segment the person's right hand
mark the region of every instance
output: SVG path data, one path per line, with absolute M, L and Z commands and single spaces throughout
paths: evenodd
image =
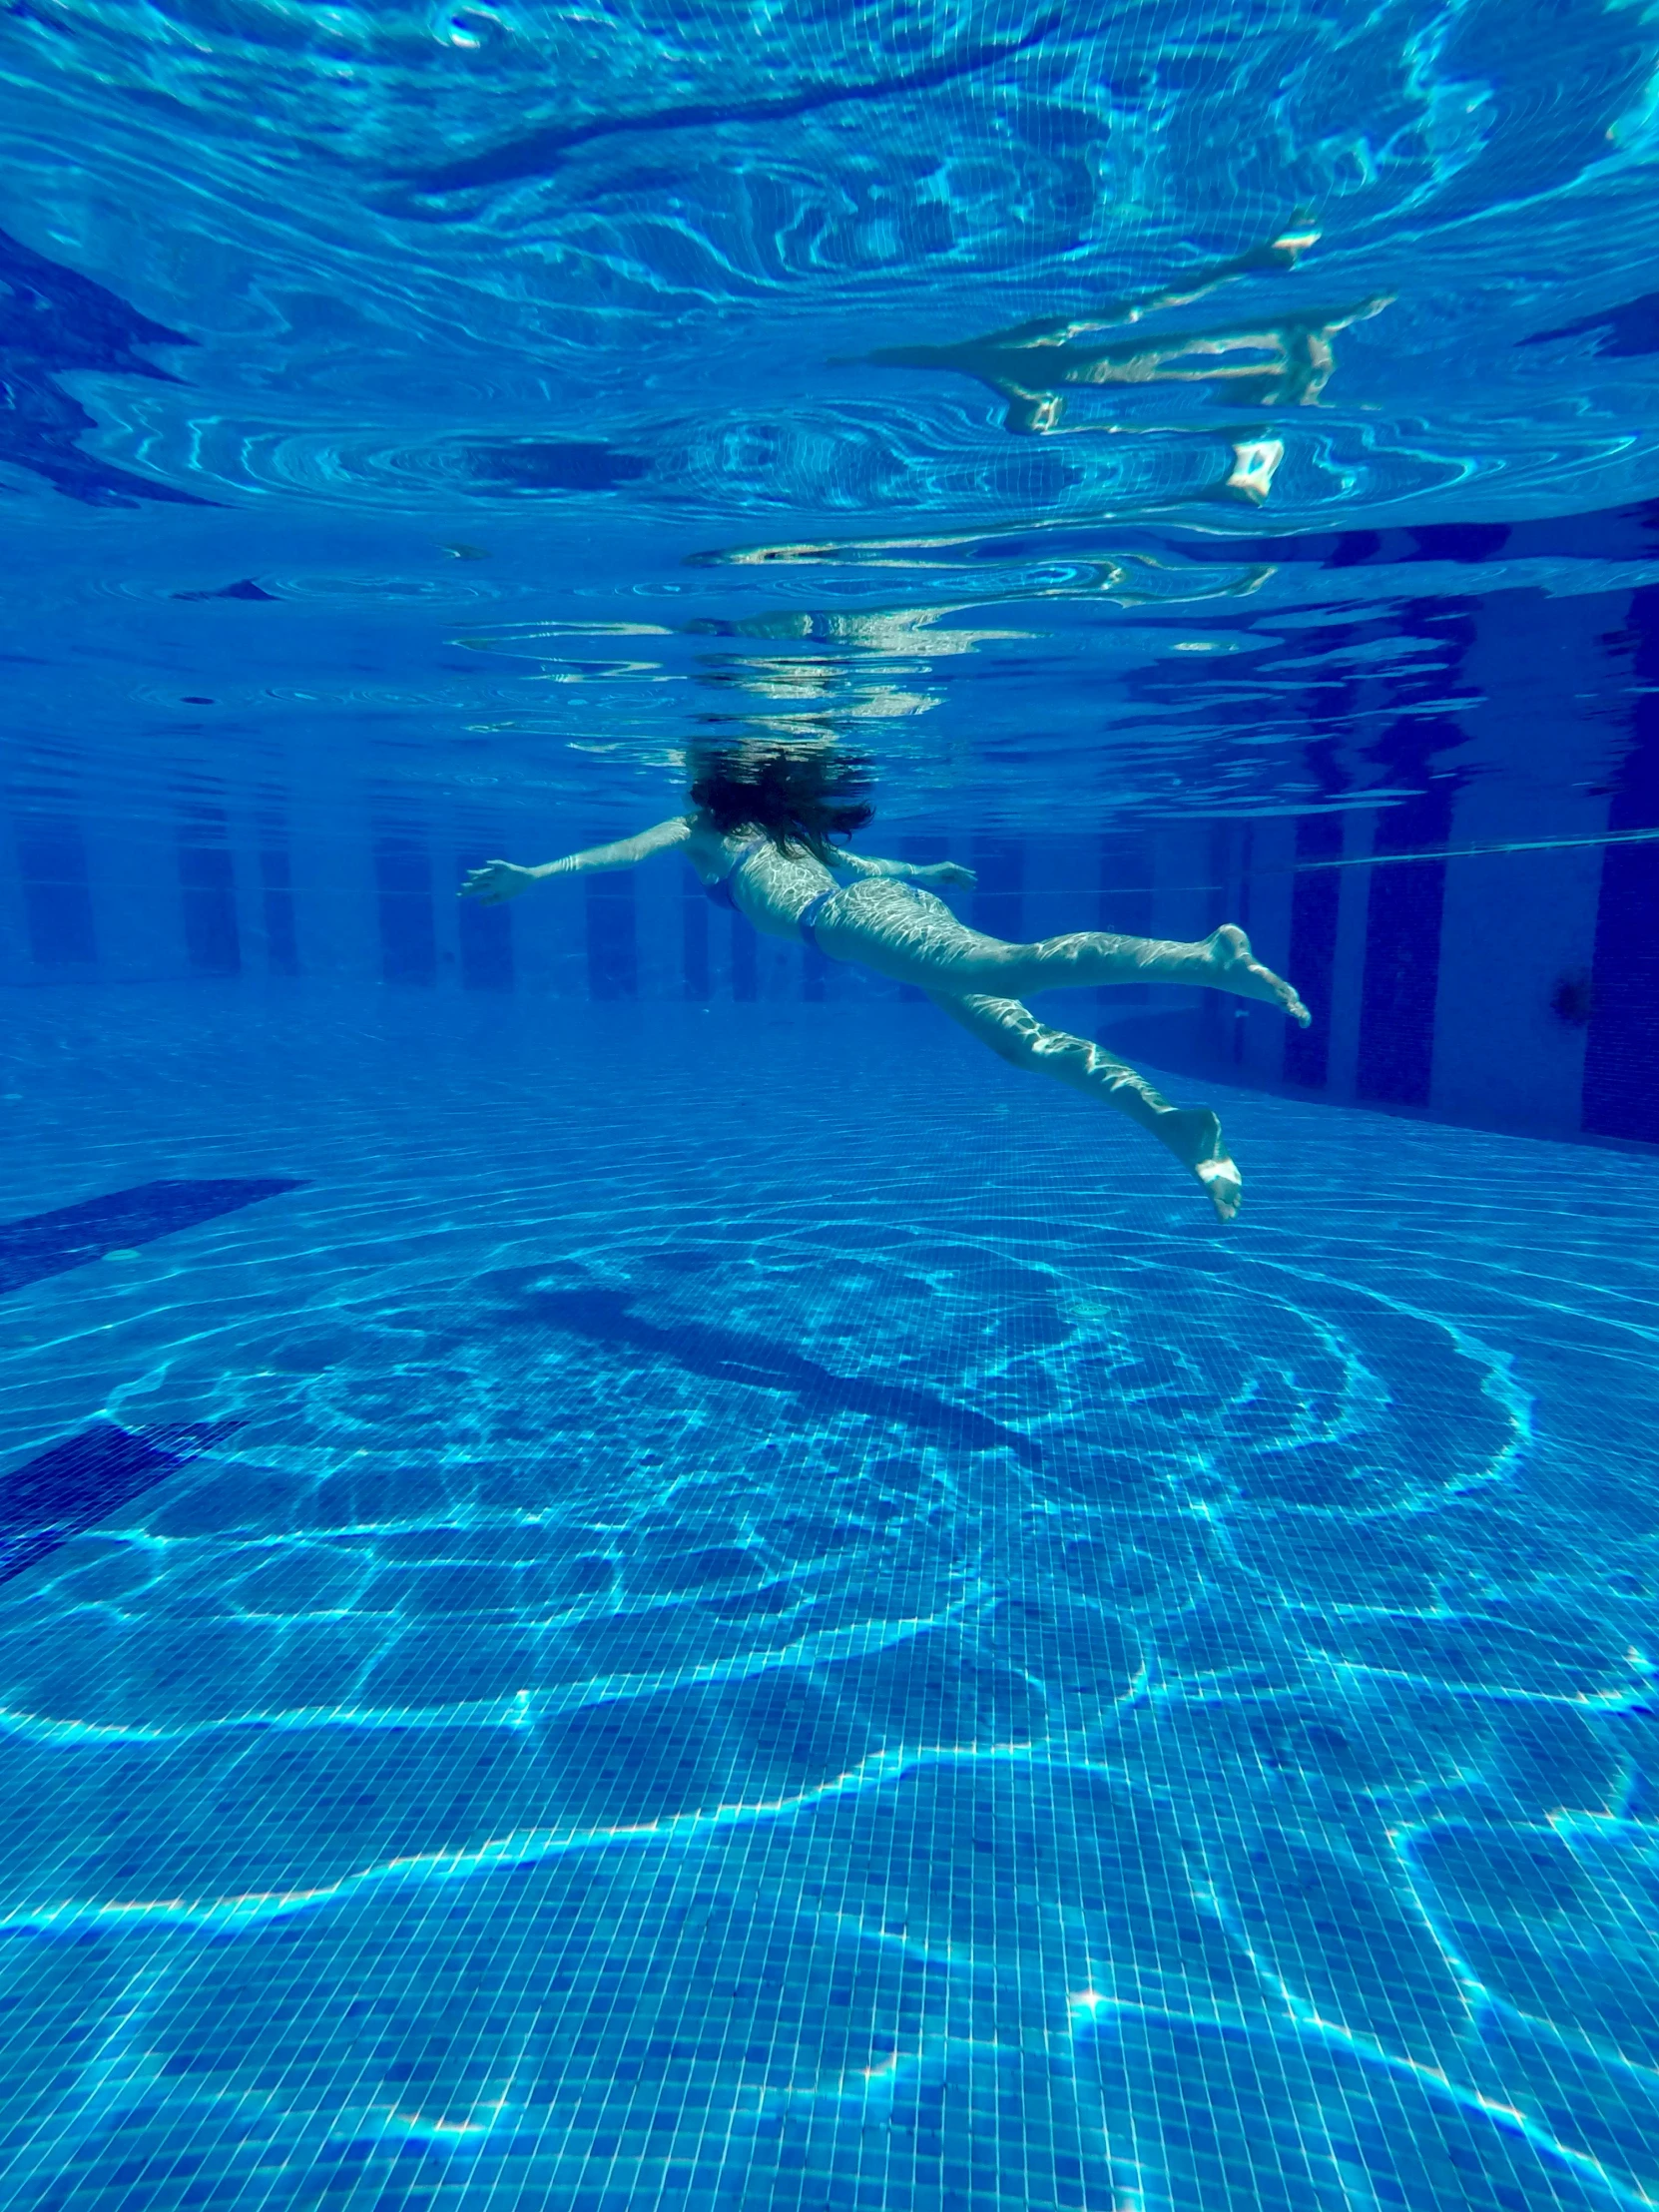
M 970 889 L 976 882 L 976 875 L 972 869 L 955 862 L 946 861 L 937 863 L 929 870 L 932 880 L 945 885 Z
M 501 903 L 520 895 L 538 879 L 536 871 L 502 859 L 492 859 L 469 873 L 457 895 L 488 904 Z

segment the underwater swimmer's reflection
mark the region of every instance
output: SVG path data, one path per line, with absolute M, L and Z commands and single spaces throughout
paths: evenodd
M 1122 335 L 1151 312 L 1186 307 L 1232 279 L 1289 273 L 1320 235 L 1311 228 L 1291 229 L 1260 249 L 1201 271 L 1180 284 L 1105 303 L 1092 314 L 1042 319 L 950 344 L 920 343 L 879 349 L 864 357 L 874 365 L 940 369 L 974 377 L 1006 402 L 1005 427 L 1017 433 L 1048 435 L 1064 430 L 1068 391 L 1114 389 L 1126 394 L 1154 386 L 1205 386 L 1212 397 L 1228 393 L 1253 406 L 1315 405 L 1335 367 L 1334 336 L 1389 304 L 1389 295 L 1377 294 L 1348 305 L 1244 316 L 1220 325 Z M 1283 442 L 1263 426 L 1228 431 L 1234 458 L 1218 494 L 1260 504 L 1284 455 Z M 1081 427 L 1085 430 L 1193 430 L 1201 425 L 1139 423 L 1120 409 Z
M 683 850 L 711 898 L 740 912 L 764 933 L 804 939 L 833 958 L 921 988 L 945 1012 L 1010 1064 L 1050 1075 L 1126 1114 L 1159 1139 L 1205 1186 L 1221 1220 L 1231 1220 L 1241 1201 L 1241 1179 L 1212 1110 L 1175 1108 L 1135 1071 L 1094 1043 L 1042 1024 L 1021 1001 L 1020 992 L 1156 980 L 1186 982 L 1277 1005 L 1304 1026 L 1311 1018 L 1293 988 L 1256 960 L 1244 931 L 1228 924 L 1198 943 L 1173 943 L 1087 931 L 1022 944 L 1005 942 L 967 928 L 925 884 L 971 886 L 972 872 L 949 861 L 928 866 L 855 854 L 830 841 L 861 828 L 871 818 L 865 765 L 822 747 L 752 746 L 715 750 L 693 758 L 692 810 L 625 839 L 529 868 L 498 858 L 471 872 L 460 894 L 494 905 L 549 877 L 625 867 L 672 848 Z

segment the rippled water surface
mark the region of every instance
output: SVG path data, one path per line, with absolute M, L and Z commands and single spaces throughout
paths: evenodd
M 1652 1400 L 1659 1070 L 1659 15 L 1639 0 L 831 8 L 16 0 L 0 14 L 0 504 L 6 703 L 0 793 L 0 2197 L 32 2212 L 539 2207 L 549 2212 L 1566 2212 L 1659 2201 L 1659 1495 Z M 1234 918 L 1303 986 L 1316 1022 L 1133 987 L 1044 1005 L 1223 1113 L 1249 1195 L 1230 1229 L 1139 1131 L 996 1063 L 928 1005 L 713 914 L 664 860 L 489 914 L 449 895 L 491 853 L 537 861 L 677 812 L 688 746 L 838 742 L 874 763 L 873 851 L 972 863 L 974 925 L 1018 940 L 1089 927 L 1194 937 Z
M 281 0 L 139 6 L 20 0 L 4 17 L 6 469 L 15 612 L 31 635 L 13 694 L 29 734 L 57 754 L 67 689 L 80 743 L 109 739 L 103 774 L 148 786 L 156 751 L 123 743 L 136 719 L 195 773 L 340 742 L 438 795 L 499 785 L 612 795 L 684 740 L 688 715 L 794 727 L 830 711 L 874 729 L 912 807 L 966 792 L 1008 821 L 1041 813 L 1029 769 L 1031 670 L 1045 670 L 1037 759 L 1062 771 L 1083 751 L 1118 801 L 1302 796 L 1278 723 L 1319 667 L 1340 681 L 1379 605 L 1470 588 L 1581 590 L 1644 578 L 1648 546 L 1515 530 L 1659 490 L 1652 73 L 1659 36 L 1639 5 L 1434 5 L 897 10 L 305 7 Z M 1253 746 L 1225 775 L 1210 756 L 1249 692 Z M 1178 657 L 1213 622 L 1247 663 L 1199 668 Z M 1150 687 L 1171 702 L 1101 726 L 1100 700 Z M 940 720 L 965 692 L 978 743 L 965 761 Z M 1341 535 L 1291 564 L 1285 533 Z

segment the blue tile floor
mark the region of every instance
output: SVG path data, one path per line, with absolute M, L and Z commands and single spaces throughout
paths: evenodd
M 294 1186 L 13 1289 L 0 1304 L 0 1483 L 101 1423 L 200 1449 L 0 1584 L 0 2197 L 26 2212 L 138 2207 L 851 2208 L 1127 2212 L 1646 2206 L 1659 2198 L 1659 1493 L 1655 1161 L 1243 1096 L 1224 1101 L 1250 1208 L 1232 1233 L 1133 1130 L 1002 1069 L 924 1007 L 598 1007 L 196 990 L 12 995 L 0 1079 L 0 1222 L 158 1183 L 286 1178 Z

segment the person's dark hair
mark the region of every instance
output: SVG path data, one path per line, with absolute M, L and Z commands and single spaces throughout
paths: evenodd
M 830 836 L 848 835 L 872 819 L 873 809 L 864 797 L 871 787 L 870 767 L 864 757 L 833 752 L 829 747 L 776 747 L 710 748 L 692 754 L 691 800 L 722 834 L 750 828 L 764 832 L 782 852 L 791 853 L 804 849 L 825 860 Z

